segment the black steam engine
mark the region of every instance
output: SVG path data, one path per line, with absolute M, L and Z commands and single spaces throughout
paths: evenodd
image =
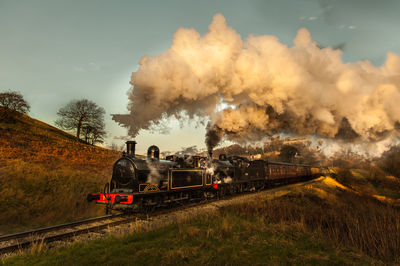
M 139 158 L 135 156 L 135 141 L 126 141 L 127 150 L 119 160 L 114 164 L 111 181 L 105 185 L 104 192 L 88 194 L 87 200 L 106 205 L 106 210 L 150 210 L 156 207 L 206 198 L 221 197 L 227 194 L 231 194 L 259 190 L 272 185 L 294 182 L 298 180 L 316 177 L 322 174 L 322 169 L 304 165 L 255 160 L 251 161 L 246 158 L 237 156 L 226 157 L 223 153 L 216 159 L 210 159 L 213 157 L 189 156 L 179 157 L 175 155 L 167 156 L 165 160 L 160 160 L 158 147 L 152 145 L 148 149 L 147 158 Z

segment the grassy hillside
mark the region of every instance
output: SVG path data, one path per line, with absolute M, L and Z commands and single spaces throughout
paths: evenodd
M 173 224 L 159 229 L 149 229 L 145 232 L 110 237 L 106 239 L 82 243 L 78 242 L 63 248 L 52 250 L 31 251 L 23 255 L 5 260 L 5 264 L 76 265 L 101 264 L 114 265 L 294 265 L 391 265 L 400 263 L 400 209 L 389 202 L 379 200 L 372 196 L 358 193 L 329 177 L 321 182 L 295 188 L 288 194 L 271 199 L 267 197 L 221 208 L 216 212 Z
M 0 233 L 59 223 L 100 214 L 101 209 L 85 202 L 86 194 L 90 192 L 100 190 L 110 177 L 112 164 L 120 154 L 100 147 L 88 145 L 79 141 L 73 136 L 54 127 L 24 115 L 16 115 L 10 119 L 0 121 L 0 193 L 2 197 L 2 204 L 0 204 Z
M 397 203 L 396 199 L 400 199 L 400 179 L 393 176 L 388 176 L 379 168 L 374 166 L 367 169 L 351 169 L 353 170 L 345 169 L 340 169 L 339 171 L 338 180 L 343 184 L 358 193 L 372 195 L 376 198 L 384 199 L 392 202 L 400 207 L 400 203 Z

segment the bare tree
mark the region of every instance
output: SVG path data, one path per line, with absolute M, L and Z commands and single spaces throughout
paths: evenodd
M 18 112 L 21 113 L 26 114 L 28 113 L 30 109 L 30 105 L 28 103 L 23 97 L 21 93 L 13 91 L 6 91 L 8 92 L 4 92 L 0 93 L 0 106 L 3 107 L 0 113 L 0 114 L 2 118 L 7 118 L 10 114 Z
M 108 146 L 109 149 L 115 151 L 121 152 L 124 151 L 125 147 L 125 144 L 119 145 L 113 142 L 110 146 Z
M 76 135 L 79 140 L 82 131 L 84 133 L 84 137 L 86 142 L 93 144 L 97 142 L 102 142 L 103 138 L 106 134 L 105 130 L 104 117 L 105 112 L 104 108 L 97 106 L 97 104 L 91 101 L 86 99 L 80 100 L 73 100 L 63 107 L 58 110 L 57 115 L 60 117 L 55 121 L 56 125 L 63 129 L 68 130 L 76 130 Z
M 94 123 L 85 123 L 82 127 L 82 131 L 85 141 L 86 142 L 93 145 L 96 143 L 103 143 L 104 141 L 104 136 L 106 135 L 106 131 L 104 130 L 105 126 L 103 121 L 98 121 Z

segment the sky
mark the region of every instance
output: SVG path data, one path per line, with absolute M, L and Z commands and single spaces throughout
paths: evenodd
M 378 66 L 384 63 L 388 51 L 400 55 L 400 0 L 321 0 L 207 1 L 161 1 L 114 1 L 88 0 L 84 1 L 24 0 L 0 0 L 0 90 L 15 90 L 22 93 L 31 106 L 30 116 L 53 125 L 57 117 L 57 111 L 71 100 L 86 98 L 95 102 L 106 110 L 106 129 L 108 133 L 105 145 L 125 143 L 119 136 L 126 136 L 127 131 L 112 120 L 110 115 L 127 113 L 129 83 L 132 73 L 138 70 L 138 63 L 143 56 L 156 56 L 166 51 L 171 45 L 175 32 L 179 27 L 193 28 L 201 34 L 206 33 L 214 15 L 220 13 L 226 18 L 227 24 L 238 32 L 244 41 L 249 35 L 274 35 L 283 43 L 291 46 L 298 30 L 303 27 L 307 28 L 312 38 L 322 46 L 340 47 L 343 51 L 342 59 L 346 62 L 368 60 Z M 182 128 L 177 120 L 169 120 L 167 125 L 170 129 L 167 134 L 142 130 L 136 138 L 138 152 L 142 153 L 152 144 L 159 146 L 162 151 L 176 151 L 182 148 L 196 145 L 200 149 L 205 148 L 204 140 L 205 128 L 185 121 Z

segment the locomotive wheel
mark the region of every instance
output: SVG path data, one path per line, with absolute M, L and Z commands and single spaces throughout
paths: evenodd
M 147 200 L 144 205 L 143 207 L 143 211 L 146 213 L 153 213 L 155 211 L 156 207 L 156 205 L 152 204 L 152 201 Z
M 232 195 L 236 194 L 237 188 L 235 185 L 231 185 L 230 188 L 230 195 Z
M 144 212 L 148 214 L 153 213 L 155 211 L 156 207 L 154 205 L 152 206 L 148 206 L 144 207 Z
M 222 186 L 219 191 L 219 196 L 218 194 L 219 198 L 220 198 L 224 197 L 226 193 L 226 188 L 223 186 Z

